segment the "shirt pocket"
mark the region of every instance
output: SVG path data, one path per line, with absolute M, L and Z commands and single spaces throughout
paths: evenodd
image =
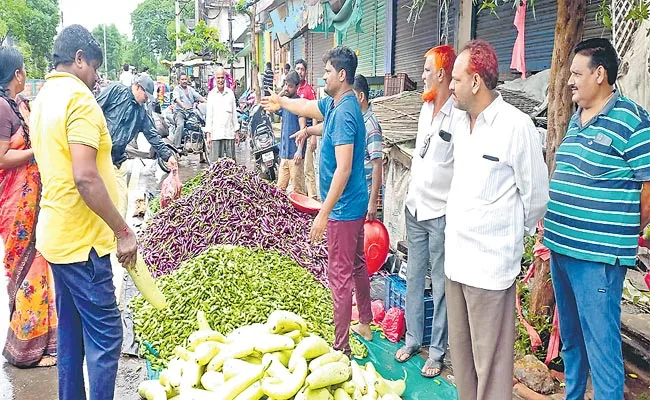
M 577 156 L 574 161 L 577 169 L 589 177 L 599 177 L 611 171 L 619 161 L 622 161 L 622 156 L 614 147 L 611 140 L 606 136 L 599 136 L 595 138 L 590 138 L 576 135 L 575 140 L 581 146 L 577 151 Z
M 441 138 L 439 134 L 435 134 L 431 139 L 433 148 L 433 162 L 442 164 L 446 163 L 452 159 L 453 151 L 453 145 L 452 140 L 446 141 Z
M 505 170 L 507 166 L 503 159 L 497 153 L 487 152 L 478 152 L 477 158 L 475 166 L 474 183 L 476 190 L 477 197 L 484 202 L 488 203 L 492 203 L 497 200 L 500 195 L 502 188 Z

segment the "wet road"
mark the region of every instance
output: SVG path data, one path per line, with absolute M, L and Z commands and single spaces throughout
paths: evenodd
M 8 364 L 0 354 L 0 400 L 56 400 L 58 395 L 57 367 L 26 369 L 18 369 Z M 131 174 L 129 186 L 129 216 L 133 214 L 136 199 L 143 198 L 147 192 L 157 194 L 160 189 L 160 184 L 166 176 L 153 160 L 142 160 L 130 160 Z M 116 387 L 115 399 L 122 400 L 139 399 L 136 390 L 138 384 L 146 378 L 146 371 L 143 360 L 130 357 L 122 357 L 120 363 Z M 9 319 L 8 302 L 6 290 L 6 278 L 4 272 L 0 278 L 0 349 L 4 348 Z M 207 165 L 199 163 L 198 155 L 183 156 L 179 163 L 180 180 L 184 181 L 193 177 Z M 247 142 L 236 146 L 236 158 L 238 163 L 253 169 L 254 164 L 250 156 L 250 148 Z M 123 269 L 118 265 L 114 265 L 115 281 L 118 294 L 122 286 Z M 127 218 L 132 226 L 140 225 L 140 221 L 133 218 Z M 0 259 L 4 259 L 4 246 L 0 245 Z M 146 149 L 148 143 L 139 143 L 142 149 Z

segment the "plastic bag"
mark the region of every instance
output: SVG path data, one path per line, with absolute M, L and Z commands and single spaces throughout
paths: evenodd
M 387 311 L 382 324 L 384 334 L 388 340 L 395 343 L 399 342 L 404 335 L 406 330 L 405 323 L 405 317 L 404 310 L 396 307 L 392 307 Z
M 376 300 L 371 303 L 373 318 L 374 323 L 380 325 L 383 321 L 385 317 L 386 312 L 385 311 L 384 304 L 382 300 Z
M 182 185 L 178 173 L 178 167 L 173 167 L 170 173 L 166 179 L 162 182 L 160 200 L 161 198 L 161 208 L 165 208 L 170 202 L 180 197 L 181 193 Z

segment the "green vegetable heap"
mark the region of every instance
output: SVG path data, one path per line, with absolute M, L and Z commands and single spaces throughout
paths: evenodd
M 145 350 L 141 351 L 156 367 L 169 360 L 176 345 L 185 343 L 189 335 L 196 330 L 196 311 L 203 311 L 213 329 L 227 335 L 240 326 L 266 322 L 269 315 L 275 310 L 285 310 L 297 313 L 307 321 L 309 330 L 321 336 L 331 344 L 334 338 L 333 309 L 330 291 L 317 282 L 309 272 L 287 257 L 274 252 L 255 250 L 239 247 L 216 246 L 188 261 L 170 275 L 159 278 L 157 283 L 167 300 L 169 308 L 158 311 L 140 296 L 135 297 L 129 305 L 134 312 L 134 325 L 136 336 L 140 342 L 147 341 L 160 353 L 160 360 Z M 366 356 L 367 348 L 352 335 L 351 344 L 353 354 L 362 357 Z

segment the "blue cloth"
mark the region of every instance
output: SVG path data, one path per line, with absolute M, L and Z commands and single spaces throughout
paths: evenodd
M 324 121 L 319 170 L 320 195 L 322 199 L 326 199 L 337 166 L 335 151 L 335 146 L 353 144 L 353 156 L 351 172 L 346 186 L 339 200 L 335 205 L 329 218 L 333 220 L 346 221 L 359 219 L 366 214 L 369 199 L 364 169 L 364 163 L 366 147 L 366 131 L 362 113 L 358 101 L 353 93 L 349 93 L 342 98 L 336 106 L 332 97 L 323 98 L 318 101 L 319 108 L 324 117 Z
M 56 308 L 58 316 L 57 343 L 57 360 L 59 395 L 60 400 L 86 400 L 83 371 L 84 355 L 86 359 L 89 382 L 90 400 L 113 400 L 114 391 L 123 334 L 120 312 L 117 307 L 110 256 L 99 257 L 93 248 L 90 253 L 88 261 L 70 264 L 51 264 L 56 293 Z
M 280 150 L 279 155 L 281 159 L 293 159 L 297 149 L 295 139 L 290 138 L 290 136 L 296 133 L 300 129 L 298 116 L 284 109 L 281 110 L 282 124 L 281 129 Z M 302 154 L 304 159 L 306 146 L 303 146 Z
M 595 399 L 623 400 L 625 374 L 621 346 L 621 309 L 620 302 L 626 270 L 619 262 L 613 264 L 580 260 L 551 251 L 551 274 L 559 315 L 560 333 L 563 345 L 561 352 L 565 364 L 566 400 L 580 400 L 584 399 L 588 375 L 591 370 Z

